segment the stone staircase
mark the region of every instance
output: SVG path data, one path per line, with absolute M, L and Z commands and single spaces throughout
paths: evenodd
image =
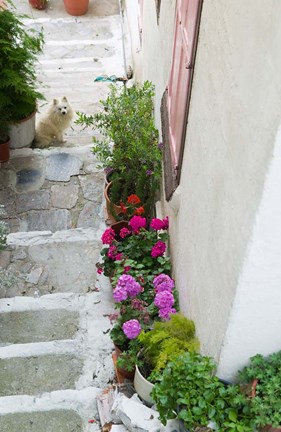
M 99 430 L 96 402 L 97 394 L 115 379 L 111 355 L 112 343 L 109 337 L 110 315 L 114 310 L 111 288 L 106 278 L 97 275 L 95 265 L 98 260 L 101 247 L 100 236 L 104 229 L 103 190 L 104 177 L 91 150 L 93 132 L 74 126 L 67 134 L 67 142 L 65 146 L 43 150 L 27 148 L 13 151 L 9 162 L 0 166 L 0 203 L 5 204 L 11 233 L 8 237 L 8 248 L 0 254 L 0 265 L 18 278 L 11 288 L 0 287 L 0 432 L 74 432 Z M 46 41 L 45 49 L 38 66 L 38 76 L 45 85 L 42 89 L 48 101 L 66 95 L 75 110 L 93 114 L 100 100 L 106 96 L 109 83 L 95 83 L 94 78 L 100 74 L 123 76 L 121 27 L 117 1 L 96 1 L 86 16 L 77 18 L 68 16 L 64 11 L 62 2 L 51 0 L 47 11 L 30 10 L 27 0 L 14 0 L 19 10 L 32 15 L 32 19 L 27 19 L 26 24 L 34 28 L 43 27 Z M 39 119 L 46 107 L 43 102 L 37 115 Z M 88 419 L 97 419 L 93 424 Z

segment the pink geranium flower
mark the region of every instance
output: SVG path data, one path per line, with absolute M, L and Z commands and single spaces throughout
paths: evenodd
M 141 330 L 141 326 L 138 320 L 134 319 L 133 319 L 126 321 L 122 326 L 123 332 L 128 338 L 129 339 L 134 339 L 140 334 Z
M 131 231 L 127 228 L 125 227 L 121 229 L 119 234 L 121 238 L 125 238 L 126 237 L 130 234 L 131 234 Z
M 175 284 L 172 278 L 171 277 L 165 274 L 161 273 L 153 279 L 153 283 L 156 293 L 167 290 L 171 292 L 173 289 L 175 285 Z
M 157 293 L 155 296 L 154 302 L 155 306 L 159 308 L 160 309 L 171 308 L 174 303 L 174 298 L 173 294 L 169 291 L 164 291 Z
M 111 228 L 107 228 L 102 235 L 101 239 L 103 244 L 112 244 L 112 243 L 115 239 L 115 233 L 113 229 Z
M 164 320 L 168 320 L 170 319 L 170 315 L 176 313 L 176 309 L 168 307 L 166 308 L 159 309 L 159 314 L 158 314 L 160 318 Z
M 155 258 L 161 256 L 165 253 L 166 248 L 166 244 L 163 241 L 159 240 L 152 248 L 151 252 L 151 256 Z
M 146 218 L 139 216 L 133 216 L 129 222 L 129 224 L 131 227 L 133 232 L 137 232 L 140 228 L 145 228 L 147 223 Z
M 113 291 L 113 297 L 115 301 L 119 303 L 127 299 L 128 298 L 128 294 L 125 288 L 117 285 L 115 289 Z

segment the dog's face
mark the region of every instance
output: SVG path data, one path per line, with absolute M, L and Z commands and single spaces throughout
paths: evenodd
M 61 115 L 64 116 L 68 113 L 69 108 L 69 104 L 67 98 L 64 96 L 60 101 L 56 99 L 53 100 L 53 107 L 56 112 Z

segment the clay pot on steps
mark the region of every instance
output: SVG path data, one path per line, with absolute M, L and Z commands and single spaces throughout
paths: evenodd
M 64 0 L 65 9 L 67 13 L 73 16 L 80 16 L 86 14 L 87 10 L 88 12 L 89 0 Z
M 47 0 L 29 0 L 29 3 L 34 9 L 43 10 L 47 7 Z
M 125 378 L 132 380 L 133 379 L 135 374 L 135 370 L 131 371 L 128 371 L 119 367 L 116 364 L 116 368 L 119 373 Z M 116 359 L 117 362 L 119 356 L 122 354 L 122 350 L 119 346 L 115 345 L 114 344 L 115 349 Z
M 104 190 L 104 194 L 106 202 L 106 208 L 109 225 L 117 222 L 117 216 L 122 213 L 122 207 L 115 204 L 110 200 L 109 195 L 109 190 L 112 184 L 112 182 L 111 182 L 109 183 L 108 183 Z
M 0 163 L 7 162 L 9 160 L 10 156 L 10 142 L 9 138 L 6 142 L 0 143 Z

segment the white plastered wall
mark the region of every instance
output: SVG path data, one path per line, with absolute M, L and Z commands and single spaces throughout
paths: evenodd
M 281 124 L 276 139 L 274 155 L 268 172 L 262 199 L 256 218 L 252 237 L 249 243 L 247 255 L 239 281 L 236 295 L 221 353 L 218 374 L 228 380 L 235 379 L 237 369 L 242 368 L 251 356 L 258 352 L 264 355 L 281 350 L 281 224 L 281 201 L 280 196 L 281 174 Z
M 238 310 L 250 300 L 246 288 L 241 290 L 241 280 L 246 271 L 249 245 L 255 242 L 255 233 L 253 229 L 263 193 L 265 179 L 272 156 L 277 132 L 281 119 L 281 58 L 279 52 L 281 44 L 281 28 L 280 23 L 281 3 L 274 0 L 267 0 L 265 9 L 264 0 L 204 0 L 199 35 L 180 186 L 169 203 L 162 199 L 163 216 L 168 214 L 171 222 L 170 233 L 170 243 L 174 274 L 180 295 L 181 310 L 188 316 L 195 320 L 202 353 L 214 356 L 219 363 L 219 372 L 234 371 L 237 366 L 240 354 L 244 361 L 248 357 L 239 352 L 231 356 L 237 345 L 235 334 L 240 318 Z M 175 0 L 162 1 L 159 26 L 156 22 L 155 2 L 144 0 L 144 15 L 143 42 L 139 64 L 141 80 L 150 79 L 156 86 L 155 110 L 156 124 L 160 131 L 160 101 L 168 81 L 172 54 Z M 238 332 L 247 334 L 247 338 L 254 337 L 255 320 L 259 323 L 261 310 L 251 315 L 253 324 L 249 325 L 244 321 Z M 275 303 L 274 288 L 269 278 L 266 294 L 268 301 L 263 306 L 268 308 L 271 302 Z M 258 341 L 251 349 L 251 354 L 262 350 Z M 271 345 L 266 341 L 266 352 L 277 345 L 271 337 Z M 269 312 L 267 330 L 272 329 Z M 133 0 L 126 1 L 132 5 Z

